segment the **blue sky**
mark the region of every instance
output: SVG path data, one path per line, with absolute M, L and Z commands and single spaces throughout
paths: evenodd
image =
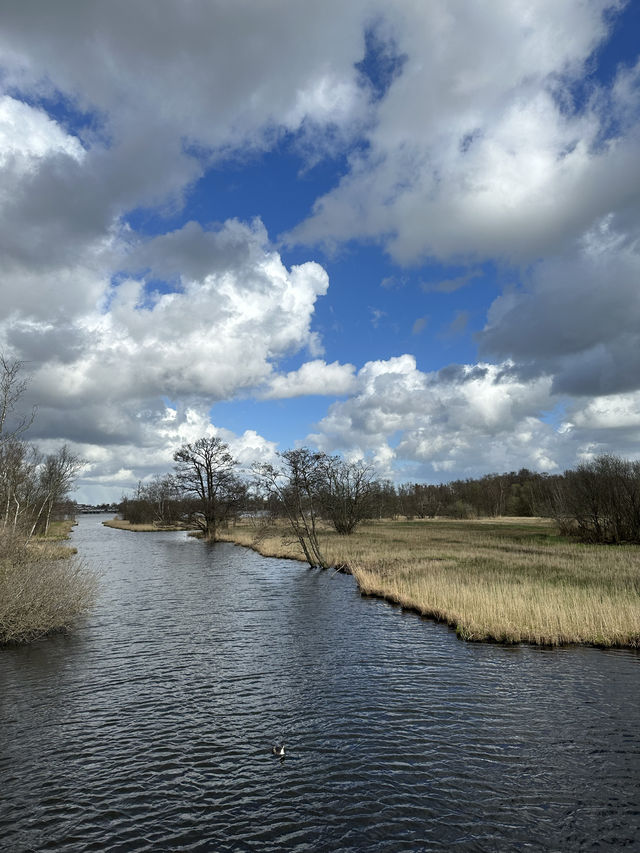
M 640 456 L 640 168 L 640 3 L 614 0 L 499 0 L 489 5 L 469 0 L 305 4 L 281 0 L 53 4 L 29 1 L 5 8 L 0 26 L 0 251 L 2 255 L 0 350 L 23 361 L 31 382 L 24 403 L 40 409 L 30 437 L 45 451 L 67 441 L 87 461 L 76 496 L 82 501 L 116 500 L 140 481 L 170 469 L 173 449 L 203 434 L 221 434 L 245 467 L 300 443 L 371 461 L 382 478 L 435 482 L 524 467 L 554 473 L 603 452 Z

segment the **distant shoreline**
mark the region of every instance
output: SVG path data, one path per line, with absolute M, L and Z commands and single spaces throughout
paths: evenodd
M 186 526 L 184 524 L 168 525 L 159 526 L 152 523 L 132 524 L 128 521 L 116 518 L 103 521 L 103 525 L 111 528 L 133 532 L 154 532 L 177 531 L 183 531 L 188 532 L 196 530 L 198 528 Z

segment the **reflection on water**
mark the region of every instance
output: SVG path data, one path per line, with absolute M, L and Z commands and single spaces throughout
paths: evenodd
M 0 652 L 0 849 L 10 851 L 242 851 L 597 850 L 640 849 L 640 657 L 633 652 L 584 649 L 549 650 L 464 644 L 447 628 L 358 595 L 352 577 L 309 570 L 299 563 L 267 559 L 227 544 L 208 547 L 179 533 L 133 534 L 101 527 L 100 518 L 83 517 L 73 536 L 81 554 L 104 573 L 102 597 L 91 619 L 76 635 Z M 272 744 L 284 741 L 288 749 L 284 761 L 271 754 Z

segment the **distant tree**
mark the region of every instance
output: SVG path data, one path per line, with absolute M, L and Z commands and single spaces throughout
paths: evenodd
M 562 532 L 572 534 L 587 542 L 605 543 L 640 542 L 640 461 L 629 461 L 613 455 L 604 454 L 587 463 L 582 464 L 575 470 L 565 472 L 564 477 L 555 479 L 552 500 L 552 510 Z
M 191 519 L 200 529 L 206 540 L 215 540 L 217 528 L 224 523 L 241 503 L 246 490 L 245 486 L 236 475 L 237 463 L 231 455 L 227 444 L 217 437 L 203 437 L 192 443 L 185 444 L 174 453 L 175 471 L 174 481 L 179 492 L 184 496 L 193 497 L 193 509 L 191 513 Z
M 143 488 L 144 498 L 149 504 L 154 522 L 161 526 L 168 526 L 176 523 L 183 513 L 184 507 L 180 492 L 180 487 L 173 475 L 155 475 Z
M 376 481 L 372 484 L 371 505 L 371 509 L 372 517 L 380 519 L 385 518 L 394 518 L 403 513 L 398 494 L 392 482 L 388 480 Z
M 338 457 L 319 454 L 317 463 L 320 476 L 319 483 L 319 497 L 323 515 L 331 521 L 336 531 L 341 535 L 350 535 L 361 521 L 371 515 L 373 505 L 374 487 L 375 482 L 373 468 L 362 461 L 348 462 Z

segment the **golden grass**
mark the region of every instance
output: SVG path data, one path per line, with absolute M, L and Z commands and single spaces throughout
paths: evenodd
M 115 518 L 101 523 L 105 526 L 117 529 L 139 532 L 177 531 L 194 529 L 181 524 L 163 526 L 152 523 L 147 523 L 133 524 L 128 521 Z
M 332 564 L 346 564 L 354 575 L 363 594 L 376 595 L 451 625 L 463 639 L 553 645 L 576 643 L 603 646 L 640 647 L 640 548 L 636 546 L 597 546 L 580 544 L 557 537 L 553 523 L 540 519 L 488 519 L 476 521 L 433 520 L 417 521 L 387 521 L 364 524 L 350 537 L 341 537 L 326 529 L 321 534 L 322 550 Z M 246 522 L 224 532 L 221 537 L 256 549 L 267 556 L 301 558 L 300 547 L 293 543 L 283 544 L 281 530 L 265 531 Z
M 59 541 L 68 539 L 73 528 L 78 523 L 74 520 L 68 519 L 66 520 L 54 521 L 50 523 L 48 533 L 43 537 L 37 537 L 48 540 Z
M 71 556 L 75 549 L 61 546 L 58 542 L 42 539 L 27 544 L 24 537 L 1 531 L 0 536 L 0 644 L 29 642 L 51 633 L 70 630 L 93 606 L 97 592 L 98 580 L 94 573 L 86 569 L 82 562 Z

